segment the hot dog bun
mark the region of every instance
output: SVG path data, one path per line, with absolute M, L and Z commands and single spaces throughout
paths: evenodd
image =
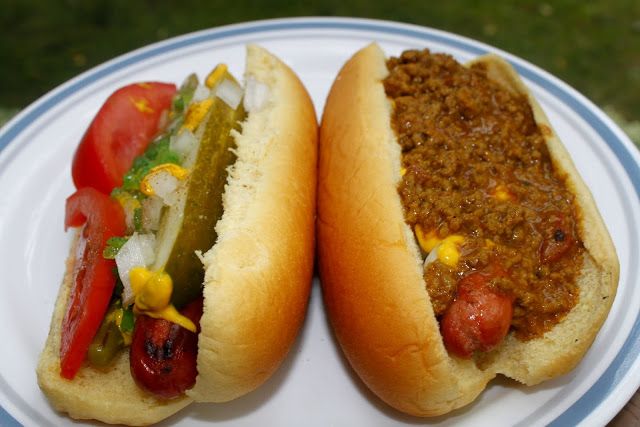
M 268 85 L 271 97 L 265 107 L 249 115 L 236 139 L 237 161 L 231 169 L 224 195 L 224 214 L 216 227 L 218 242 L 204 256 L 205 269 L 204 306 L 198 344 L 198 375 L 195 386 L 185 396 L 168 401 L 157 399 L 139 389 L 135 384 L 130 373 L 128 352 L 122 352 L 114 366 L 105 373 L 85 365 L 71 382 L 60 377 L 60 332 L 72 279 L 74 257 L 70 255 L 64 280 L 58 295 L 49 334 L 37 368 L 38 383 L 56 409 L 78 419 L 96 419 L 104 422 L 140 425 L 155 423 L 173 414 L 193 401 L 222 402 L 236 398 L 258 387 L 276 370 L 293 343 L 304 318 L 310 290 L 313 260 L 313 218 L 315 202 L 317 124 L 313 105 L 304 87 L 292 70 L 264 49 L 248 45 L 246 75 Z
M 492 54 L 476 59 L 487 65 L 489 77 L 511 91 L 528 97 L 537 123 L 544 135 L 555 167 L 567 177 L 567 186 L 575 194 L 579 220 L 579 233 L 585 247 L 585 259 L 578 280 L 580 301 L 563 320 L 540 338 L 522 342 L 509 334 L 500 346 L 477 361 L 451 357 L 445 348 L 422 274 L 423 260 L 412 230 L 406 225 L 397 186 L 401 179 L 401 150 L 391 126 L 392 105 L 386 96 L 382 81 L 388 74 L 384 53 L 375 43 L 358 52 L 345 64 L 335 81 L 326 102 L 320 132 L 318 206 L 317 226 L 320 270 L 324 299 L 335 334 L 350 364 L 368 387 L 384 401 L 399 410 L 417 416 L 434 416 L 444 414 L 473 401 L 493 377 L 500 373 L 530 386 L 568 372 L 577 364 L 590 346 L 606 317 L 615 296 L 619 272 L 616 252 L 590 193 L 577 172 L 566 150 L 555 135 L 544 113 L 509 64 Z

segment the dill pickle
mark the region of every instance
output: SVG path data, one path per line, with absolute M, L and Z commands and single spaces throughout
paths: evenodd
M 187 166 L 190 172 L 181 202 L 171 207 L 163 216 L 157 236 L 159 248 L 153 270 L 163 268 L 173 279 L 173 290 L 171 301 L 177 308 L 181 308 L 200 294 L 204 276 L 204 269 L 195 251 L 205 251 L 212 247 L 216 240 L 215 225 L 222 215 L 222 196 L 227 178 L 227 169 L 235 160 L 235 155 L 232 150 L 235 146 L 231 130 L 240 130 L 240 124 L 246 116 L 242 103 L 234 110 L 219 98 L 215 97 L 200 141 L 195 160 L 191 166 Z M 227 73 L 226 78 L 234 79 Z

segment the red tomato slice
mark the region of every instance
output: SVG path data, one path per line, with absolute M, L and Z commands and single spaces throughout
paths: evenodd
M 162 113 L 170 107 L 176 88 L 173 84 L 152 82 L 128 85 L 115 91 L 106 101 L 88 128 L 77 149 L 73 160 L 72 175 L 76 188 L 93 187 L 106 194 L 110 193 L 113 188 L 122 185 L 124 175 L 132 165 L 134 159 L 141 154 L 158 131 Z
M 126 232 L 124 214 L 120 205 L 109 197 L 92 188 L 81 188 L 66 200 L 65 228 L 84 226 L 80 234 L 76 256 L 73 282 L 67 309 L 62 326 L 60 357 L 61 361 L 61 376 L 71 380 L 80 368 L 85 357 L 89 346 L 105 315 L 116 281 L 113 271 L 116 262 L 102 258 L 102 253 L 108 238 L 122 235 Z

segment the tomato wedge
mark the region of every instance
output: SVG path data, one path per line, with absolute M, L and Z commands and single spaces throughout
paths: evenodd
M 158 131 L 163 112 L 169 108 L 177 87 L 172 84 L 153 82 L 132 84 L 118 89 L 107 99 L 85 133 L 76 151 L 72 166 L 72 175 L 76 188 L 93 187 L 106 194 L 110 193 L 113 188 L 122 185 L 124 175 L 132 165 L 134 159 L 142 153 Z
M 124 214 L 120 205 L 108 196 L 93 188 L 81 188 L 68 198 L 66 202 L 65 228 L 84 226 L 79 237 L 76 255 L 73 282 L 67 309 L 62 326 L 60 357 L 61 361 L 61 377 L 72 379 L 81 366 L 91 342 L 101 323 L 109 304 L 116 280 L 114 273 L 115 261 L 104 259 L 102 252 L 109 237 L 122 236 L 126 232 Z

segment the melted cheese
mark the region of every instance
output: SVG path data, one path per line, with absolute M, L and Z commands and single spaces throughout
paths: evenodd
M 414 229 L 418 242 L 420 246 L 424 252 L 428 253 L 432 251 L 434 247 L 442 241 L 438 236 L 436 230 L 432 230 L 426 233 L 418 223 Z
M 443 239 L 440 239 L 436 237 L 433 237 L 431 243 L 435 242 L 424 262 L 424 267 L 436 261 L 436 260 L 450 267 L 455 268 L 459 262 L 460 256 L 460 247 L 464 242 L 464 237 L 457 235 L 451 235 Z
M 492 194 L 493 197 L 498 200 L 501 201 L 515 200 L 515 198 L 514 194 L 512 194 L 507 186 L 503 184 L 498 184 L 493 191 Z
M 438 248 L 437 253 L 437 257 L 439 261 L 446 265 L 453 267 L 457 266 L 460 256 L 460 252 L 459 247 L 464 241 L 464 237 L 457 235 L 451 235 L 442 240 Z

